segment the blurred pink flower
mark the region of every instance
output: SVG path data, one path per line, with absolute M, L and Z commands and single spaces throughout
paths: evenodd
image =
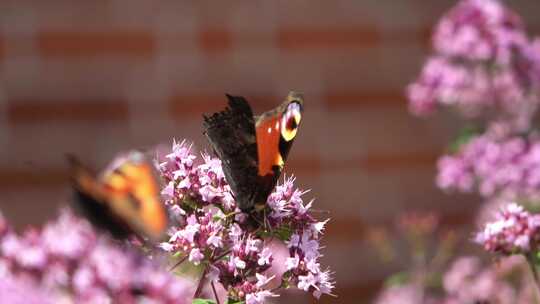
M 514 203 L 510 203 L 498 213 L 496 220 L 486 223 L 483 229 L 476 234 L 475 241 L 483 246 L 486 250 L 504 255 L 519 254 L 527 254 L 531 251 L 537 250 L 536 245 L 540 237 L 540 215 L 532 214 L 526 211 L 520 206 Z
M 498 196 L 508 199 L 517 199 L 524 198 L 531 199 L 540 198 L 540 141 L 537 135 L 533 133 L 526 137 L 517 136 L 498 139 L 486 134 L 471 138 L 468 142 L 462 145 L 457 153 L 441 157 L 438 162 L 438 168 L 437 185 L 444 190 L 457 190 L 463 192 L 471 192 L 477 188 L 481 195 L 487 198 Z
M 538 43 L 529 41 L 520 17 L 497 0 L 463 0 L 442 17 L 434 32 L 433 43 L 435 54 L 428 59 L 417 80 L 408 87 L 407 91 L 411 111 L 421 116 L 434 112 L 440 106 L 451 106 L 459 110 L 465 117 L 491 119 L 490 125 L 500 131 L 513 132 L 527 129 L 540 99 L 537 92 L 540 82 L 540 55 Z
M 378 296 L 374 303 L 377 304 L 420 304 L 425 303 L 424 298 L 424 292 L 421 286 L 414 284 L 407 284 L 401 285 L 391 286 L 383 290 Z
M 69 210 L 63 210 L 57 220 L 48 223 L 41 230 L 33 229 L 28 230 L 22 235 L 17 235 L 8 228 L 0 236 L 0 276 L 9 280 L 0 280 L 0 296 L 2 300 L 13 299 L 10 303 L 17 303 L 17 299 L 27 298 L 26 303 L 56 303 L 65 301 L 86 303 L 114 301 L 118 303 L 132 303 L 138 301 L 155 301 L 163 303 L 190 303 L 194 287 L 191 282 L 175 277 L 138 253 L 134 248 L 125 247 L 104 236 L 98 235 L 86 221 L 75 217 Z M 34 301 L 34 296 L 39 296 L 40 301 Z
M 443 281 L 444 288 L 449 298 L 459 303 L 481 303 L 485 302 L 492 303 L 511 303 L 516 295 L 514 290 L 510 284 L 498 277 L 494 269 L 488 268 L 482 269 L 482 264 L 479 258 L 475 257 L 461 257 L 454 262 L 448 271 L 444 274 Z

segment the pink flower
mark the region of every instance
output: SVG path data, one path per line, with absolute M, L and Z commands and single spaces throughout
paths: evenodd
M 460 258 L 455 261 L 444 275 L 443 279 L 444 289 L 448 295 L 448 299 L 451 299 L 457 303 L 475 303 L 479 302 L 500 303 L 512 303 L 516 298 L 515 292 L 510 285 L 502 278 L 498 276 L 496 270 L 490 267 L 482 267 L 480 259 L 476 257 L 470 257 L 466 256 Z
M 252 303 L 260 303 L 266 298 L 274 295 L 263 282 L 267 274 L 281 279 L 275 286 L 301 287 L 299 276 L 310 276 L 314 278 L 313 285 L 307 289 L 317 297 L 323 294 L 330 294 L 333 284 L 328 272 L 321 271 L 318 263 L 321 234 L 327 221 L 316 220 L 309 212 L 314 200 L 305 204 L 302 197 L 306 192 L 294 188 L 294 177 L 289 177 L 277 185 L 275 190 L 268 198 L 265 212 L 260 213 L 265 217 L 255 219 L 253 215 L 243 213 L 237 208 L 232 191 L 226 181 L 220 160 L 203 153 L 202 161 L 190 153 L 191 145 L 173 142 L 173 152 L 158 160 L 160 173 L 167 183 L 163 194 L 169 208 L 182 210 L 182 212 L 174 212 L 178 223 L 170 233 L 170 241 L 159 246 L 170 253 L 189 257 L 189 261 L 194 264 L 202 264 L 209 268 L 207 272 L 212 281 L 219 282 L 232 299 Z M 274 263 L 274 251 L 269 243 L 277 241 L 289 244 L 290 251 L 284 250 L 282 261 L 289 257 L 297 257 L 298 261 L 290 268 L 280 267 Z M 252 223 L 260 220 L 262 228 L 254 230 Z
M 540 82 L 540 56 L 536 43 L 529 41 L 525 33 L 523 24 L 519 16 L 496 0 L 462 0 L 441 19 L 434 32 L 433 39 L 434 54 L 428 59 L 417 80 L 408 86 L 407 91 L 410 109 L 414 114 L 425 115 L 434 112 L 437 107 L 453 107 L 467 118 L 491 118 L 490 128 L 501 130 L 501 123 L 508 132 L 520 132 L 527 129 L 540 100 L 537 89 Z
M 207 240 L 207 244 L 210 245 L 214 246 L 214 247 L 218 248 L 223 246 L 222 239 L 220 236 L 214 233 L 215 234 L 210 235 L 210 236 Z
M 375 302 L 377 304 L 416 304 L 423 303 L 423 291 L 421 287 L 415 284 L 407 284 L 409 285 L 392 286 L 384 290 L 377 298 Z
M 486 250 L 507 255 L 520 253 L 525 254 L 534 249 L 533 247 L 540 238 L 540 215 L 535 215 L 531 214 L 515 203 L 511 203 L 499 212 L 496 220 L 485 224 L 484 229 L 477 234 L 475 240 L 479 244 L 483 245 Z
M 260 288 L 266 285 L 272 280 L 273 280 L 275 276 L 267 277 L 261 274 L 258 274 L 257 272 L 256 276 L 257 280 L 256 287 L 259 288 Z
M 287 258 L 286 262 L 286 266 L 287 270 L 290 270 L 298 267 L 300 259 L 299 258 L 298 254 L 296 254 L 294 255 L 296 256 Z
M 316 277 L 310 272 L 308 272 L 307 275 L 299 276 L 298 279 L 299 279 L 298 288 L 303 289 L 301 290 L 308 291 L 311 287 L 315 287 L 317 283 Z
M 266 303 L 266 298 L 270 297 L 274 297 L 278 296 L 276 295 L 271 292 L 266 290 L 262 290 L 254 293 L 250 293 L 246 295 L 246 304 L 262 304 Z
M 540 197 L 540 153 L 540 141 L 537 134 L 533 133 L 526 137 L 517 136 L 501 138 L 495 138 L 489 134 L 472 137 L 468 142 L 462 145 L 457 153 L 441 157 L 438 163 L 437 185 L 446 190 L 458 190 L 464 192 L 470 192 L 476 188 L 486 198 L 497 196 L 512 200 L 524 198 L 531 200 Z
M 259 255 L 258 264 L 261 266 L 266 265 L 270 265 L 271 263 L 272 254 L 271 250 L 267 247 L 263 248 L 263 249 Z
M 189 261 L 193 263 L 195 265 L 199 265 L 202 260 L 204 259 L 204 255 L 199 248 L 193 248 L 190 252 L 189 257 Z
M 12 278 L 15 285 L 4 285 L 0 281 L 0 298 L 5 301 L 11 298 L 13 303 L 17 303 L 16 296 L 20 299 L 23 294 L 26 298 L 25 303 L 42 303 L 75 302 L 90 303 L 94 301 L 109 302 L 121 298 L 123 302 L 131 303 L 145 300 L 159 302 L 191 303 L 193 288 L 192 284 L 173 276 L 126 245 L 120 246 L 107 237 L 98 235 L 86 221 L 76 217 L 69 211 L 63 210 L 57 220 L 50 222 L 41 229 L 31 229 L 20 236 L 8 230 L 0 236 L 0 263 L 2 270 L 0 276 Z M 34 295 L 40 295 L 40 302 L 34 301 Z M 23 293 L 18 287 L 23 288 Z

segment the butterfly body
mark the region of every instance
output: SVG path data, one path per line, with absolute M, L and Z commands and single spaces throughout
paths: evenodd
M 167 228 L 167 212 L 159 197 L 159 186 L 151 165 L 140 152 L 131 152 L 118 158 L 98 177 L 72 157 L 70 159 L 72 170 L 72 179 L 75 191 L 75 205 L 95 225 L 110 231 L 112 235 L 118 238 L 125 238 L 130 234 L 134 234 L 154 240 L 159 239 L 164 233 Z
M 229 99 L 229 105 L 224 111 L 216 113 L 204 120 L 205 133 L 215 152 L 222 161 L 223 170 L 241 210 L 249 211 L 260 206 L 264 206 L 269 195 L 274 188 L 280 175 L 292 144 L 300 121 L 303 107 L 303 100 L 300 94 L 291 92 L 284 103 L 272 110 L 255 117 L 248 103 L 243 97 L 239 97 L 227 95 Z

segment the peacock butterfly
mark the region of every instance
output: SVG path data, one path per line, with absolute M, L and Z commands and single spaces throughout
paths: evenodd
M 73 156 L 67 156 L 71 166 L 71 178 L 75 192 L 75 206 L 96 226 L 109 231 L 114 237 L 122 239 L 132 234 L 148 238 L 153 241 L 159 240 L 163 235 L 168 227 L 168 216 L 166 208 L 160 199 L 159 184 L 152 165 L 141 152 L 133 151 L 116 158 L 102 174 L 98 177 L 82 164 Z
M 245 97 L 226 95 L 228 99 L 228 107 L 223 111 L 215 113 L 210 116 L 204 116 L 204 132 L 218 157 L 222 160 L 222 165 L 226 179 L 235 195 L 239 207 L 243 212 L 263 208 L 269 195 L 273 190 L 279 178 L 295 137 L 302 117 L 303 105 L 303 98 L 301 94 L 291 91 L 284 102 L 277 107 L 259 116 L 254 116 L 251 108 Z

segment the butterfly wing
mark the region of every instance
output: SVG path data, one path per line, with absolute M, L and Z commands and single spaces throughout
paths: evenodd
M 204 132 L 218 157 L 221 159 L 224 173 L 226 178 L 235 196 L 240 209 L 245 210 L 253 208 L 254 190 L 257 186 L 258 177 L 257 176 L 257 149 L 254 117 L 251 108 L 247 102 L 243 97 L 226 95 L 229 101 L 228 106 L 225 110 L 204 118 Z
M 148 237 L 152 240 L 158 240 L 165 232 L 168 226 L 167 221 L 168 217 L 166 209 L 160 200 L 158 181 L 151 165 L 140 152 L 131 152 L 117 158 L 104 172 L 98 180 L 79 166 L 74 168 L 74 178 L 78 195 L 78 201 L 84 211 L 94 223 L 109 230 L 116 237 L 123 238 L 130 233 L 135 233 L 139 235 Z
M 110 205 L 113 212 L 125 220 L 133 230 L 139 234 L 146 236 L 153 240 L 158 240 L 165 232 L 168 226 L 168 218 L 167 211 L 160 198 L 159 183 L 152 165 L 141 152 L 133 151 L 123 156 L 122 156 L 109 167 L 104 173 L 100 179 L 102 183 L 109 193 Z
M 264 113 L 257 119 L 256 126 L 258 158 L 258 167 L 259 185 L 256 191 L 256 203 L 265 203 L 268 197 L 273 190 L 281 174 L 301 120 L 301 113 L 303 109 L 303 99 L 300 93 L 290 92 L 283 104 L 272 110 Z
M 112 215 L 114 214 L 109 203 L 109 195 L 105 189 L 96 178 L 94 174 L 80 163 L 75 157 L 67 156 L 71 167 L 71 179 L 74 191 L 74 196 L 73 205 L 77 211 L 83 215 L 93 224 L 97 227 L 107 230 L 115 237 L 119 239 L 124 239 L 130 234 L 130 230 L 126 222 L 119 217 Z

